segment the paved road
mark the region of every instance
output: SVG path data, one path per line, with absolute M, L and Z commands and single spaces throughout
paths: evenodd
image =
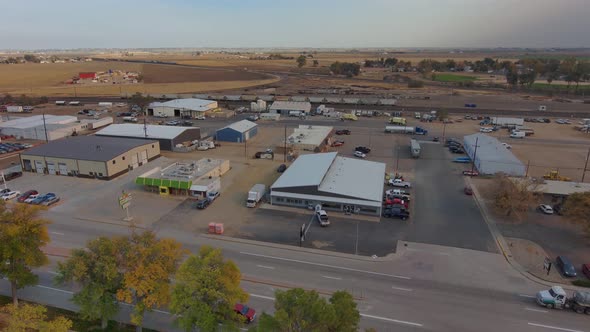
M 317 290 L 325 294 L 341 289 L 349 290 L 357 297 L 364 327 L 374 327 L 381 331 L 557 331 L 587 331 L 587 317 L 564 311 L 550 311 L 537 307 L 528 296 L 540 288 L 510 268 L 501 255 L 471 250 L 403 242 L 390 260 L 361 260 L 337 254 L 320 254 L 310 250 L 301 252 L 286 248 L 214 239 L 163 228 L 159 232 L 159 236 L 176 238 L 194 253 L 200 244 L 208 244 L 223 248 L 225 256 L 236 261 L 246 279 L 243 284 L 251 296 L 251 305 L 261 311 L 271 311 L 274 289 L 301 287 Z M 77 220 L 67 216 L 53 215 L 48 211 L 48 216 L 55 222 L 49 226 L 53 245 L 64 247 L 80 247 L 89 239 L 102 235 L 124 234 L 130 230 L 123 226 Z M 69 289 L 53 290 L 51 266 L 41 276 L 41 287 L 25 289 L 21 293 L 26 297 L 45 303 L 68 307 Z M 171 318 L 164 312 L 155 312 L 148 316 L 145 326 L 169 330 Z M 0 288 L 6 295 L 9 291 L 6 282 L 2 280 Z

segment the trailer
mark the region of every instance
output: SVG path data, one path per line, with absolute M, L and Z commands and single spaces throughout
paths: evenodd
M 389 123 L 392 124 L 398 125 L 405 126 L 407 122 L 406 119 L 407 118 L 397 117 L 393 117 L 389 119 Z
M 516 125 L 520 126 L 524 125 L 524 119 L 522 118 L 499 117 L 498 117 L 492 117 L 490 122 L 494 125 L 501 126 L 511 126 Z
M 414 139 L 411 139 L 410 144 L 411 153 L 413 158 L 419 158 L 421 150 L 420 144 Z
M 429 132 L 425 129 L 420 127 L 402 126 L 386 126 L 385 128 L 385 132 L 388 133 L 395 133 L 410 134 L 425 135 Z
M 246 201 L 246 206 L 250 208 L 256 207 L 257 203 L 261 200 L 265 192 L 266 188 L 267 187 L 263 184 L 255 184 L 248 192 L 247 203 Z
M 113 103 L 111 102 L 100 102 L 99 101 L 98 106 L 103 107 L 112 107 L 113 105 Z
M 66 105 L 66 101 L 57 101 L 54 103 L 58 106 L 64 106 Z
M 20 113 L 24 112 L 24 110 L 22 106 L 7 106 L 6 109 L 7 112 L 12 113 Z

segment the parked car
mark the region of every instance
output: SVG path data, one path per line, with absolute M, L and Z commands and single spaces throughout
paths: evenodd
M 478 171 L 474 170 L 473 171 L 471 170 L 466 170 L 462 172 L 464 174 L 462 175 L 469 176 L 479 176 L 479 175 Z
M 325 227 L 329 225 L 330 225 L 330 221 L 329 221 L 327 212 L 324 210 L 320 210 L 316 211 L 316 216 L 320 225 L 320 226 Z
M 170 126 L 176 126 L 180 124 L 180 122 L 175 120 L 171 120 L 173 121 L 167 121 L 165 124 L 165 125 Z
M 471 195 L 469 196 L 473 195 L 473 191 L 471 187 L 467 186 L 464 187 L 464 193 L 467 195 Z
M 259 120 L 259 116 L 257 115 L 251 115 L 247 117 L 247 120 L 252 121 L 257 121 Z
M 401 179 L 391 179 L 388 181 L 388 185 L 391 186 L 398 187 L 409 188 L 411 187 L 411 183 L 406 181 L 404 181 Z
M 562 274 L 567 277 L 576 277 L 577 275 L 576 271 L 574 266 L 568 258 L 564 256 L 557 256 L 556 260 L 556 264 Z
M 405 220 L 409 218 L 409 214 L 410 215 L 408 211 L 402 208 L 396 207 L 392 207 L 394 208 L 388 208 L 384 209 L 383 213 L 383 217 L 388 218 L 400 218 L 401 220 Z
M 338 140 L 334 141 L 331 145 L 333 147 L 338 147 L 344 145 L 344 141 L 340 140 Z
M 211 204 L 211 200 L 207 199 L 202 199 L 198 201 L 197 201 L 195 205 L 196 208 L 199 209 L 204 209 Z
M 433 137 L 432 141 L 435 142 L 439 142 L 439 137 Z
M 31 203 L 41 195 L 38 194 L 32 194 L 28 196 L 23 202 L 29 204 Z
M 37 195 L 39 194 L 38 191 L 34 190 L 28 190 L 20 196 L 18 197 L 17 201 L 21 203 L 23 202 L 32 195 Z
M 208 192 L 207 198 L 211 201 L 215 200 L 216 198 L 220 196 L 220 193 L 217 191 L 211 191 L 213 192 Z
M 1 196 L 13 190 L 10 190 L 12 189 L 7 188 L 5 189 L 0 190 L 0 196 Z
M 195 117 L 196 120 L 206 120 L 206 117 L 202 115 Z
M 282 173 L 287 169 L 287 166 L 285 164 L 281 164 L 277 169 L 277 172 Z
M 583 264 L 581 269 L 583 274 L 588 278 L 590 279 L 590 264 Z
M 553 210 L 555 214 L 559 215 L 563 215 L 563 205 L 560 203 L 553 205 Z
M 56 196 L 49 198 L 42 202 L 41 205 L 46 206 L 50 206 L 60 201 L 60 197 Z
M 364 152 L 359 151 L 355 151 L 354 154 L 354 156 L 360 158 L 364 158 L 362 159 L 366 158 L 366 154 L 362 153 Z
M 361 146 L 359 146 L 355 148 L 355 151 L 359 151 L 365 154 L 367 154 L 371 152 L 371 149 L 367 147 Z
M 502 145 L 503 146 L 507 149 L 511 149 L 511 145 L 507 143 L 501 143 Z
M 41 204 L 45 201 L 51 198 L 56 197 L 56 194 L 52 193 L 48 193 L 44 195 L 40 195 L 30 203 L 34 205 L 39 205 Z
M 337 135 L 350 135 L 351 133 L 351 131 L 347 129 L 341 129 L 343 130 L 338 130 L 334 133 Z
M 552 215 L 554 213 L 553 209 L 550 205 L 544 204 L 540 204 L 539 206 L 539 210 L 545 214 L 550 215 Z
M 5 201 L 12 199 L 18 196 L 21 193 L 18 191 L 11 191 L 2 195 L 0 198 L 4 200 Z
M 250 323 L 255 319 L 256 315 L 256 311 L 252 308 L 240 303 L 236 303 L 234 307 L 234 311 L 238 314 L 245 318 L 246 322 Z

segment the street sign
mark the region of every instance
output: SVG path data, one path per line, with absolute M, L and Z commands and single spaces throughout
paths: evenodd
M 127 209 L 130 205 L 132 199 L 132 195 L 129 193 L 122 192 L 124 193 L 118 198 L 119 204 L 120 205 L 122 209 Z
M 546 257 L 544 261 L 543 269 L 546 270 L 548 270 L 550 266 L 551 263 L 549 258 Z

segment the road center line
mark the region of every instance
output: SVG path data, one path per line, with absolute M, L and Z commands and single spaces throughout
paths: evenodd
M 414 290 L 408 288 L 404 288 L 392 286 L 392 289 L 404 291 L 407 291 L 410 292 Z
M 256 266 L 258 267 L 268 269 L 272 269 L 274 270 L 275 268 L 271 266 L 259 265 Z
M 60 235 L 64 236 L 62 235 L 66 235 L 64 233 L 56 232 L 52 232 L 54 231 L 50 232 L 50 234 Z
M 535 298 L 535 296 L 528 295 L 524 294 L 518 294 L 518 296 L 528 298 Z
M 562 331 L 571 332 L 582 332 L 584 331 L 570 329 L 558 327 L 546 325 L 538 324 L 529 322 L 528 325 L 538 327 L 542 327 L 542 328 L 558 330 Z
M 319 263 L 310 262 L 299 260 L 279 257 L 259 254 L 244 252 L 240 252 L 241 254 L 278 260 L 293 262 L 310 265 L 319 266 L 350 271 L 369 274 L 389 277 L 410 280 L 408 279 L 412 279 L 409 277 L 389 274 L 370 271 L 363 270 L 332 265 Z
M 275 300 L 275 298 L 267 296 L 266 296 L 255 294 L 250 293 L 249 295 L 252 297 L 261 298 L 261 299 L 265 299 L 273 301 Z
M 543 313 L 547 313 L 549 311 L 545 310 L 537 309 L 525 307 L 524 309 L 528 311 L 539 312 Z
M 46 272 L 54 275 L 59 275 L 59 273 L 51 270 L 49 270 Z
M 424 326 L 421 324 L 413 322 L 399 320 L 383 317 L 370 315 L 361 313 L 360 316 L 367 318 L 369 318 L 386 321 L 402 324 L 420 327 Z
M 338 277 L 325 276 L 321 276 L 328 279 L 338 280 L 342 280 L 342 278 Z
M 56 288 L 54 288 L 46 286 L 41 285 L 37 285 L 35 286 L 41 288 L 45 289 L 49 289 L 50 290 L 62 292 L 68 294 L 74 294 L 73 292 Z

